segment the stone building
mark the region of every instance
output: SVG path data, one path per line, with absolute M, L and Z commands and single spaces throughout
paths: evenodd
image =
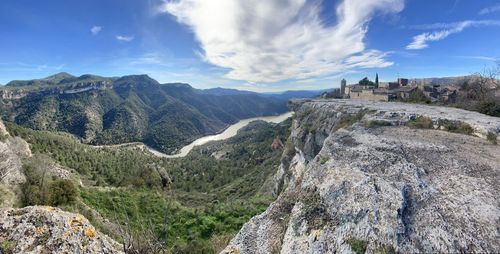
M 344 79 L 341 80 L 340 92 L 341 96 L 343 96 L 347 93 L 346 92 L 347 81 Z

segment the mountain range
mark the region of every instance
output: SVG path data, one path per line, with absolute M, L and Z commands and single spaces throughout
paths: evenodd
M 172 153 L 182 146 L 201 136 L 216 133 L 241 119 L 266 115 L 276 115 L 287 111 L 286 102 L 291 98 L 318 96 L 323 91 L 306 91 L 266 94 L 223 88 L 217 88 L 204 90 L 196 89 L 187 84 L 179 83 L 162 84 L 146 75 L 135 75 L 120 77 L 102 77 L 94 75 L 84 75 L 77 77 L 67 73 L 60 73 L 41 79 L 18 81 L 12 81 L 0 89 L 0 108 L 4 119 L 26 127 L 38 130 L 59 131 L 68 132 L 77 136 L 85 143 L 100 145 L 133 142 L 142 142 L 163 152 Z

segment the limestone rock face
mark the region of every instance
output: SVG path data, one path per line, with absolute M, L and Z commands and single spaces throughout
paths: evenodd
M 26 181 L 23 171 L 21 158 L 26 157 L 31 156 L 31 151 L 27 142 L 20 138 L 16 137 L 10 137 L 3 123 L 0 120 L 0 184 L 15 185 L 22 183 Z
M 57 208 L 49 207 L 34 206 L 20 209 L 8 209 L 0 210 L 0 241 L 3 243 L 3 247 L 14 253 L 122 253 L 121 249 L 121 245 L 105 235 L 97 231 L 82 215 L 65 212 Z
M 8 133 L 5 126 L 1 120 L 0 123 L 0 136 L 4 136 L 8 135 Z
M 295 151 L 285 149 L 281 165 L 275 177 L 277 198 L 266 211 L 247 222 L 222 253 L 392 253 L 396 252 L 407 253 L 457 253 L 461 252 L 492 253 L 500 252 L 500 174 L 500 146 L 492 144 L 483 137 L 488 132 L 498 135 L 500 131 L 500 119 L 458 109 L 397 103 L 380 103 L 345 100 L 313 100 L 294 102 L 292 106 L 296 114 L 293 123 L 291 137 Z M 474 128 L 473 135 L 458 134 L 436 129 L 413 129 L 406 127 L 406 123 L 418 116 L 427 116 L 434 121 L 445 120 L 466 123 Z M 371 126 L 367 123 L 374 120 L 385 121 L 383 125 Z

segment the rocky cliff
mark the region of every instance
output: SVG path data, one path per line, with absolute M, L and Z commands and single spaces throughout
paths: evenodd
M 23 161 L 32 156 L 30 148 L 26 141 L 18 137 L 12 137 L 0 120 L 0 253 L 120 253 L 122 248 L 117 242 L 99 232 L 81 215 L 62 211 L 57 208 L 36 206 L 20 208 L 11 208 L 20 205 L 19 197 L 22 192 L 22 184 L 26 182 L 26 175 L 24 174 Z M 47 173 L 57 178 L 74 178 L 71 172 L 54 163 L 47 166 Z
M 500 146 L 496 145 L 500 128 L 500 119 L 458 109 L 410 104 L 368 102 L 349 100 L 313 100 L 309 101 L 296 101 L 292 103 L 295 114 L 290 138 L 285 147 L 281 165 L 275 177 L 275 191 L 278 197 L 265 212 L 251 219 L 234 238 L 223 253 L 418 253 L 500 252 L 500 159 Z
M 111 238 L 99 232 L 90 224 L 88 220 L 81 215 L 65 212 L 57 208 L 36 206 L 34 207 L 27 207 L 20 209 L 8 209 L 0 210 L 0 249 L 0 253 L 105 253 L 121 253 L 121 246 Z

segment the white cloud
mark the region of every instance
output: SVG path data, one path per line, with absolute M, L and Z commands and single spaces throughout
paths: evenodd
M 490 26 L 500 26 L 500 21 L 492 20 L 466 20 L 466 21 L 451 23 L 440 23 L 424 25 L 413 26 L 412 28 L 419 29 L 443 29 L 439 31 L 428 32 L 417 35 L 413 37 L 413 41 L 408 45 L 407 44 L 406 49 L 415 50 L 427 48 L 429 46 L 429 42 L 442 40 L 448 37 L 449 35 L 462 32 L 465 29 L 469 27 Z
M 133 40 L 134 40 L 134 36 L 127 36 L 117 35 L 116 38 L 117 40 L 122 41 L 129 42 Z
M 94 34 L 94 36 L 100 33 L 102 29 L 102 27 L 100 26 L 93 26 L 90 30 L 93 36 Z
M 343 0 L 336 8 L 337 23 L 332 26 L 326 26 L 320 18 L 320 1 L 292 0 L 269 1 L 253 0 L 178 0 L 165 2 L 158 10 L 174 15 L 178 21 L 190 27 L 196 36 L 203 50 L 202 56 L 204 60 L 219 67 L 228 68 L 227 78 L 252 82 L 272 82 L 291 79 L 303 79 L 343 72 L 355 68 L 387 67 L 393 63 L 385 60 L 387 53 L 374 50 L 366 50 L 364 41 L 370 20 L 376 15 L 398 13 L 404 8 L 404 0 Z
M 489 14 L 495 12 L 499 12 L 500 10 L 500 3 L 483 9 L 478 13 L 481 15 Z

